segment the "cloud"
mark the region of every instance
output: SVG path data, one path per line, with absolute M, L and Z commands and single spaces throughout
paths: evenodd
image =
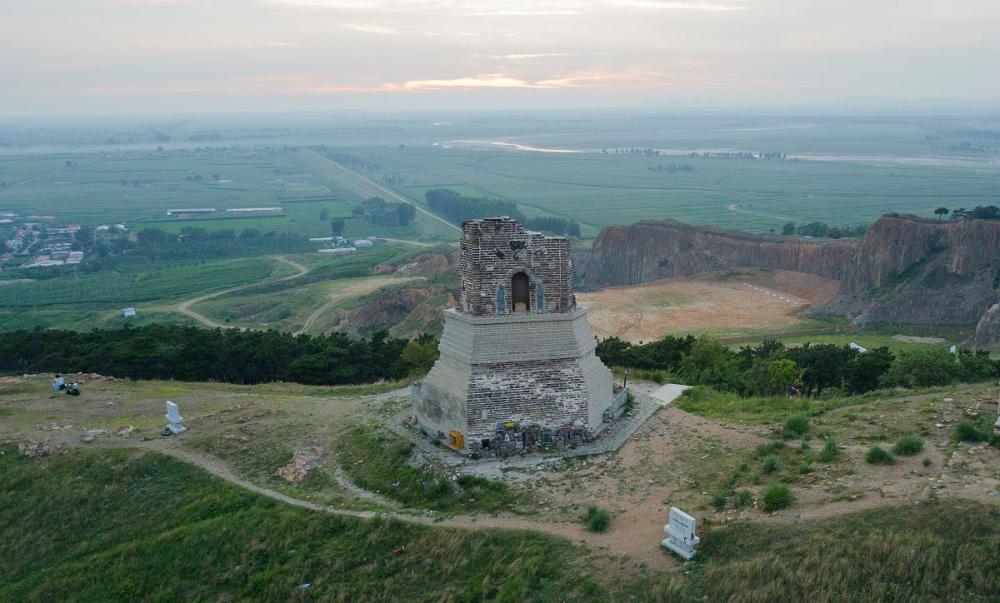
M 748 10 L 747 0 L 732 0 L 728 2 L 717 0 L 481 0 L 472 7 L 462 0 L 262 0 L 268 3 L 309 8 L 321 8 L 349 11 L 405 12 L 444 13 L 468 17 L 521 17 L 544 16 L 569 16 L 584 15 L 606 10 L 615 11 L 628 10 L 663 10 L 721 12 Z
M 484 57 L 494 60 L 503 60 L 518 61 L 545 58 L 567 57 L 580 56 L 580 53 L 558 52 L 548 52 L 546 53 L 529 53 L 513 54 L 491 55 Z M 472 58 L 483 58 L 484 55 L 472 55 Z
M 536 86 L 524 80 L 497 74 L 487 74 L 474 76 L 448 79 L 409 80 L 401 84 L 385 84 L 384 89 L 388 91 L 416 91 L 427 90 L 491 88 L 531 88 Z
M 394 29 L 379 24 L 371 23 L 345 23 L 342 27 L 355 31 L 363 33 L 381 35 L 396 35 L 398 32 Z

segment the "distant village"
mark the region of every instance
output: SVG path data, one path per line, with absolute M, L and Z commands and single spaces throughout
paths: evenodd
M 56 226 L 57 216 L 47 214 L 22 216 L 12 212 L 1 212 L 0 217 L 0 238 L 3 244 L 0 253 L 0 266 L 7 267 L 31 268 L 81 264 L 85 258 L 84 248 L 90 241 L 111 241 L 115 239 L 132 237 L 134 233 L 123 223 L 99 225 L 91 230 L 75 223 Z

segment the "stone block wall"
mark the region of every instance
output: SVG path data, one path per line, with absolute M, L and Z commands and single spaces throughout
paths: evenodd
M 463 312 L 477 316 L 486 316 L 513 312 L 512 277 L 519 272 L 525 273 L 530 279 L 531 312 L 570 312 L 577 306 L 572 289 L 574 270 L 569 239 L 561 237 L 552 237 L 526 230 L 511 218 L 491 218 L 464 222 L 458 266 L 461 280 L 460 307 Z M 505 286 L 504 307 L 498 308 L 497 289 Z M 536 302 L 541 296 L 544 304 L 539 308 Z M 539 284 L 543 294 L 539 297 Z

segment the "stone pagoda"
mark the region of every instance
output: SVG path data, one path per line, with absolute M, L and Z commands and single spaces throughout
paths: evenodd
M 488 456 L 509 454 L 541 448 L 562 448 L 594 438 L 619 414 L 627 393 L 614 394 L 612 373 L 595 355 L 596 339 L 588 323 L 586 310 L 577 307 L 573 289 L 574 270 L 569 240 L 526 230 L 510 217 L 470 220 L 463 224 L 459 265 L 461 284 L 459 307 L 445 310 L 439 358 L 427 376 L 412 386 L 413 414 L 422 431 L 460 452 Z

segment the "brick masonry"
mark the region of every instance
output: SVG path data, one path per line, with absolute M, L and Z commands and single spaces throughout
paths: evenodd
M 569 240 L 528 231 L 507 217 L 464 222 L 459 263 L 462 282 L 459 308 L 446 309 L 439 359 L 427 376 L 412 387 L 413 411 L 421 428 L 429 435 L 446 441 L 452 432 L 460 433 L 464 441 L 463 451 L 487 455 L 512 453 L 542 447 L 564 447 L 590 440 L 606 428 L 619 411 L 624 397 L 614 397 L 612 374 L 593 353 L 597 342 L 586 319 L 586 311 L 577 307 L 572 287 L 573 267 Z

